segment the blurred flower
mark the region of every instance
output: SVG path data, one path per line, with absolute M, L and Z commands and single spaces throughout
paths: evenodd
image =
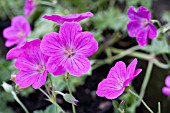
M 41 86 L 45 84 L 47 75 L 46 64 L 48 57 L 45 55 L 41 53 L 40 46 L 41 41 L 38 39 L 31 41 L 26 43 L 24 47 L 26 48 L 26 51 L 25 51 L 21 54 L 20 55 L 17 59 L 15 63 L 15 66 L 20 70 L 16 75 L 15 81 L 17 85 L 18 84 L 20 88 L 25 88 L 31 85 L 32 85 L 32 87 L 36 89 L 41 87 Z
M 25 8 L 24 6 L 25 14 L 26 18 L 27 17 L 33 12 L 36 7 L 36 5 L 34 1 L 35 0 L 25 0 Z
M 162 91 L 165 95 L 170 96 L 170 75 L 168 75 L 165 80 L 165 85 L 167 85 L 163 87 L 162 90 Z
M 55 15 L 48 16 L 46 15 L 42 17 L 45 18 L 45 19 L 53 21 L 58 23 L 59 24 L 63 24 L 65 22 L 78 22 L 82 20 L 93 16 L 93 13 L 89 12 L 84 12 L 86 13 L 78 14 L 70 14 L 65 16 Z
M 127 69 L 125 63 L 121 61 L 117 62 L 114 67 L 112 67 L 106 79 L 105 79 L 99 83 L 98 88 L 96 92 L 97 95 L 101 97 L 106 97 L 108 99 L 114 99 L 121 95 L 124 91 L 127 85 L 128 86 L 129 84 L 132 80 L 134 78 L 143 70 L 141 69 L 139 69 L 135 70 L 137 63 L 137 59 L 135 59 L 128 65 Z
M 138 43 L 140 46 L 144 46 L 148 44 L 148 38 L 152 39 L 156 38 L 157 32 L 157 28 L 150 22 L 151 20 L 151 14 L 149 10 L 142 6 L 138 8 L 138 11 L 136 11 L 134 6 L 132 6 L 129 8 L 127 13 L 130 20 L 127 25 L 128 33 L 130 37 L 136 37 L 136 39 Z
M 85 57 L 88 57 L 95 53 L 98 49 L 98 44 L 96 40 L 94 38 L 93 34 L 89 32 L 82 32 L 82 30 L 81 26 L 77 23 L 71 22 L 69 23 L 65 22 L 65 23 L 61 25 L 59 33 L 52 32 L 44 36 L 40 46 L 42 52 L 50 57 L 47 63 L 47 70 L 50 72 L 54 73 L 54 75 L 59 75 L 63 74 L 67 71 L 72 75 L 76 76 L 80 76 L 83 74 L 84 74 L 89 71 L 90 67 L 90 61 Z
M 21 44 L 25 43 L 26 38 L 27 38 L 31 31 L 30 25 L 28 21 L 22 16 L 17 16 L 12 19 L 12 24 L 11 26 L 4 29 L 3 34 L 4 38 L 8 39 L 7 40 L 5 44 L 6 47 L 8 47 L 12 46 L 16 44 L 18 46 L 23 45 Z
M 2 86 L 6 92 L 11 93 L 13 91 L 13 87 L 9 84 L 8 84 L 5 82 L 3 82 Z

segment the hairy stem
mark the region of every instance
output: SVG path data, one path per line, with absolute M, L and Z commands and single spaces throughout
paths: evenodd
M 15 100 L 18 102 L 25 112 L 25 113 L 29 113 L 29 112 L 22 102 L 20 100 L 14 91 L 11 92 Z
M 65 77 L 67 84 L 67 85 L 70 95 L 72 95 L 72 93 L 69 83 L 69 77 L 67 72 L 66 71 Z M 73 113 L 76 113 L 75 106 L 73 103 L 72 106 Z
M 140 92 L 140 98 L 142 98 L 142 100 L 145 94 L 146 88 L 148 84 L 150 77 L 153 67 L 153 62 L 154 61 L 150 60 L 148 65 L 144 79 L 143 84 L 142 82 L 142 86 Z M 140 99 L 137 103 L 138 107 L 140 105 L 141 101 Z
M 140 96 L 131 90 L 130 89 L 127 91 L 139 99 L 148 110 L 150 113 L 154 113 L 150 108 L 144 101 Z

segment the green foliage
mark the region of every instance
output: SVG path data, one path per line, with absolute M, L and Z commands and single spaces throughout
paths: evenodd
M 58 106 L 57 108 L 56 106 L 52 104 L 53 105 L 48 106 L 45 110 L 37 110 L 32 113 L 60 113 L 61 112 Z
M 165 53 L 169 53 L 170 48 L 169 47 L 167 42 L 166 40 L 165 42 L 166 38 L 165 36 L 159 36 L 161 37 L 157 37 L 155 40 L 154 38 L 151 44 L 151 45 L 146 46 L 142 48 L 144 50 L 148 52 L 153 53 L 156 55 Z

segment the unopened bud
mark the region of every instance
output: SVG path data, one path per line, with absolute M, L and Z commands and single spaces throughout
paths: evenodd
M 13 91 L 13 87 L 9 84 L 8 84 L 5 82 L 3 82 L 2 86 L 6 92 L 11 93 Z
M 67 102 L 72 104 L 77 105 L 78 101 L 79 100 L 74 99 L 76 98 L 69 94 L 64 94 L 63 97 L 66 102 L 67 100 Z

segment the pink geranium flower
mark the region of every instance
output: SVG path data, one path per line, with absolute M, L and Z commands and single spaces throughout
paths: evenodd
M 41 86 L 45 84 L 47 75 L 46 64 L 47 61 L 49 57 L 41 53 L 40 46 L 41 41 L 38 39 L 31 41 L 26 43 L 22 48 L 24 50 L 25 47 L 25 51 L 19 50 L 23 52 L 22 53 L 20 52 L 18 57 L 15 63 L 15 65 L 19 70 L 19 71 L 16 75 L 15 81 L 17 85 L 18 84 L 20 88 L 25 88 L 31 85 L 32 85 L 32 87 L 36 89 L 41 87 Z
M 162 91 L 165 95 L 170 96 L 170 75 L 168 75 L 165 80 L 166 87 L 165 85 L 162 89 Z
M 7 40 L 5 44 L 6 47 L 9 47 L 15 45 L 19 46 L 23 44 L 24 42 L 25 44 L 26 39 L 30 33 L 31 32 L 31 28 L 29 22 L 22 16 L 17 16 L 12 19 L 12 23 L 10 27 L 6 27 L 8 28 L 4 29 L 3 34 L 4 38 L 8 39 Z
M 143 70 L 141 69 L 139 69 L 135 70 L 137 63 L 137 59 L 134 59 L 129 65 L 126 69 L 126 67 L 125 63 L 121 61 L 117 62 L 114 67 L 112 67 L 106 79 L 105 79 L 101 82 L 99 83 L 98 88 L 96 92 L 97 95 L 101 97 L 106 97 L 108 99 L 114 99 L 121 95 L 124 91 L 127 85 L 128 86 L 129 84 L 132 80 L 133 79 Z
M 25 14 L 26 18 L 27 17 L 35 10 L 36 6 L 35 2 L 33 1 L 35 0 L 25 0 L 25 8 L 24 6 Z
M 78 76 L 79 76 L 86 73 L 90 68 L 90 62 L 87 58 L 96 52 L 98 48 L 98 44 L 96 40 L 94 38 L 93 34 L 89 32 L 82 32 L 82 30 L 81 26 L 77 23 L 73 22 L 68 22 L 70 23 L 65 22 L 65 23 L 61 25 L 59 33 L 52 32 L 44 36 L 40 46 L 42 52 L 50 57 L 47 63 L 47 70 L 50 72 L 54 73 L 54 75 L 59 75 L 64 74 L 67 70 L 71 75 Z
M 138 43 L 140 46 L 144 46 L 148 44 L 148 38 L 152 39 L 156 38 L 157 32 L 157 28 L 150 22 L 151 20 L 151 15 L 150 11 L 146 8 L 142 6 L 138 8 L 138 11 L 136 11 L 134 6 L 132 6 L 128 9 L 128 13 L 127 13 L 130 20 L 127 25 L 128 33 L 130 37 L 136 37 L 136 39 Z
M 63 24 L 65 22 L 78 22 L 82 20 L 93 16 L 93 13 L 89 12 L 84 12 L 86 13 L 78 14 L 70 14 L 65 16 L 55 15 L 48 16 L 46 15 L 42 17 L 45 18 L 45 19 L 53 21 L 58 23 L 59 24 Z

